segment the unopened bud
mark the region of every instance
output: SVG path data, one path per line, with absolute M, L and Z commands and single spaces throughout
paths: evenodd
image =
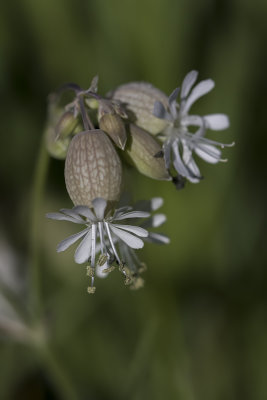
M 72 137 L 74 134 L 82 130 L 82 127 L 80 123 L 78 118 L 75 118 L 71 112 L 64 112 L 64 109 L 55 105 L 54 103 L 50 103 L 49 106 L 47 122 L 44 134 L 45 134 L 46 147 L 50 155 L 55 158 L 60 159 L 65 159 L 66 157 L 68 147 Z
M 121 162 L 110 140 L 101 129 L 82 131 L 73 138 L 69 146 L 65 164 L 65 180 L 67 190 L 71 199 L 75 205 L 84 205 L 92 208 L 92 200 L 100 196 L 112 204 L 119 200 L 121 188 L 122 171 Z
M 70 135 L 77 132 L 77 127 L 79 132 L 82 131 L 82 126 L 78 118 L 74 116 L 72 112 L 68 111 L 61 116 L 61 117 L 56 125 L 55 129 L 56 133 L 56 140 L 65 138 L 70 137 Z
M 159 144 L 149 133 L 133 124 L 130 124 L 130 136 L 126 147 L 125 152 L 129 158 L 131 163 L 136 167 L 138 171 L 147 176 L 153 179 L 162 180 L 170 180 L 170 177 L 166 169 L 164 159 L 156 157 L 154 156 L 161 151 L 161 147 Z
M 47 150 L 50 155 L 51 156 L 57 159 L 62 159 L 63 161 L 66 157 L 67 152 L 69 144 L 71 139 L 69 138 L 58 140 L 55 139 L 56 135 L 55 128 L 52 126 L 47 126 L 44 133 L 45 135 L 46 146 Z
M 113 99 L 121 102 L 125 107 L 130 121 L 154 135 L 163 131 L 167 124 L 166 120 L 160 119 L 153 115 L 155 102 L 160 101 L 164 106 L 168 107 L 168 97 L 161 91 L 150 84 L 143 82 L 134 82 L 122 85 L 107 95 Z
M 107 113 L 109 114 L 105 114 L 100 118 L 99 125 L 100 129 L 106 132 L 113 141 L 120 149 L 124 150 L 125 144 L 126 144 L 127 136 L 125 126 L 120 116 L 116 114 L 115 114 Z
M 84 101 L 86 105 L 89 109 L 96 110 L 98 109 L 99 104 L 98 100 L 93 98 L 87 97 L 83 99 L 85 100 Z

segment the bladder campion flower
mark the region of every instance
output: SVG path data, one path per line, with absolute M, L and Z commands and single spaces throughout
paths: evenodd
M 86 206 L 76 206 L 71 209 L 63 209 L 58 213 L 50 213 L 45 216 L 51 219 L 69 221 L 75 223 L 85 225 L 85 229 L 67 238 L 58 244 L 57 249 L 58 253 L 64 251 L 80 239 L 82 240 L 75 252 L 74 258 L 76 263 L 80 264 L 90 262 L 91 285 L 88 292 L 94 291 L 94 282 L 95 268 L 107 263 L 107 271 L 114 261 L 121 269 L 125 268 L 124 262 L 121 258 L 115 246 L 115 242 L 122 242 L 131 249 L 139 249 L 143 247 L 144 243 L 142 239 L 148 236 L 148 231 L 140 226 L 121 224 L 120 221 L 131 219 L 148 218 L 150 213 L 143 211 L 135 211 L 128 207 L 119 208 L 113 212 L 107 211 L 107 201 L 102 198 L 96 198 L 92 201 L 93 210 Z M 96 257 L 99 250 L 100 256 L 96 262 Z
M 223 148 L 234 144 L 225 144 L 205 138 L 204 137 L 207 129 L 216 130 L 222 130 L 229 127 L 229 118 L 224 114 L 212 114 L 203 116 L 193 115 L 189 115 L 189 110 L 195 101 L 213 89 L 215 84 L 213 80 L 209 79 L 201 81 L 192 89 L 193 86 L 197 79 L 198 72 L 193 70 L 184 77 L 181 89 L 177 88 L 173 91 L 169 97 L 167 109 L 162 102 L 156 101 L 154 107 L 154 115 L 168 122 L 161 135 L 161 138 L 164 142 L 163 149 L 166 166 L 169 170 L 172 163 L 178 174 L 196 184 L 202 178 L 198 167 L 193 158 L 193 151 L 201 158 L 207 162 L 214 164 L 220 161 L 227 161 L 221 158 L 221 151 L 218 147 Z M 189 126 L 194 126 L 199 127 L 195 133 L 189 133 Z M 180 92 L 180 102 L 177 104 L 177 98 Z

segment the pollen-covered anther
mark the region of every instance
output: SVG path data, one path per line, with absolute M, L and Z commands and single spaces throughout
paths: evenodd
M 94 277 L 95 271 L 95 269 L 89 265 L 89 266 L 86 267 L 87 271 L 87 275 L 90 277 Z
M 109 273 L 115 270 L 116 267 L 114 266 L 110 266 L 102 271 L 105 273 Z
M 132 277 L 127 275 L 125 278 L 124 283 L 127 287 L 128 286 L 132 284 L 133 280 L 133 278 Z
M 101 254 L 98 259 L 97 264 L 98 266 L 102 266 L 107 262 L 108 258 L 106 254 Z
M 89 294 L 94 294 L 96 290 L 96 287 L 94 286 L 88 286 L 87 291 Z
M 142 263 L 141 261 L 140 266 L 138 271 L 140 274 L 146 271 L 147 269 L 147 265 L 143 262 Z
M 144 279 L 139 276 L 135 278 L 134 278 L 130 287 L 131 290 L 137 290 L 143 287 L 144 285 Z

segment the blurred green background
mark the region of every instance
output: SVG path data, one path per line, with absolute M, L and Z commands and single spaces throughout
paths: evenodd
M 246 1 L 242 0 L 123 0 L 16 0 L 1 3 L 0 26 L 1 145 L 0 167 L 1 187 L 0 280 L 2 291 L 0 298 L 0 399 L 99 399 L 263 400 L 267 398 L 267 275 L 265 267 L 264 213 L 266 205 L 264 171 L 266 160 L 266 76 L 267 2 L 263 0 Z M 129 176 L 135 201 L 161 195 L 166 200 L 162 211 L 168 215 L 168 222 L 160 229 L 171 237 L 171 244 L 163 247 L 148 244 L 140 256 L 148 265 L 145 288 L 135 292 L 126 288 L 119 273 L 115 272 L 105 280 L 97 279 L 97 293 L 90 297 L 86 291 L 87 283 L 86 270 L 73 262 L 73 249 L 58 255 L 55 250 L 57 242 L 78 230 L 67 223 L 58 223 L 45 220 L 44 213 L 72 206 L 63 183 L 63 161 L 51 160 L 41 208 L 37 211 L 32 208 L 33 179 L 45 121 L 47 95 L 66 82 L 76 82 L 86 89 L 95 73 L 100 77 L 99 92 L 104 93 L 122 83 L 135 80 L 146 80 L 169 94 L 192 68 L 200 71 L 200 79 L 213 78 L 217 84 L 215 90 L 195 104 L 194 112 L 202 114 L 217 112 L 227 113 L 231 121 L 230 130 L 209 136 L 226 143 L 235 140 L 236 147 L 223 151 L 229 163 L 214 166 L 199 162 L 205 178 L 199 185 L 189 184 L 179 193 L 170 183 L 158 183 L 131 171 Z M 41 323 L 32 327 L 30 339 L 24 340 L 24 324 L 17 326 L 15 339 L 5 327 L 6 320 L 16 328 L 16 313 L 6 304 L 5 295 L 28 322 L 33 312 L 31 266 L 37 255 L 33 247 L 38 248 L 40 261 Z M 37 227 L 32 234 L 30 229 L 33 212 L 39 214 Z M 50 353 L 43 351 L 44 342 Z

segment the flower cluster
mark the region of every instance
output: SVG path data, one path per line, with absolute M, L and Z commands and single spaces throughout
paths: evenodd
M 166 220 L 166 215 L 154 212 L 163 205 L 163 199 L 158 197 L 136 203 L 134 208 L 128 206 L 117 206 L 121 201 L 121 188 L 124 162 L 129 163 L 146 176 L 153 179 L 174 182 L 177 188 L 183 187 L 186 180 L 195 183 L 199 182 L 202 177 L 193 156 L 193 152 L 209 163 L 223 161 L 220 148 L 232 145 L 222 144 L 204 137 L 207 130 L 222 130 L 229 126 L 228 116 L 221 114 L 214 114 L 202 116 L 188 114 L 193 102 L 214 88 L 214 82 L 210 79 L 200 82 L 193 88 L 198 74 L 195 70 L 185 76 L 181 89 L 175 89 L 169 97 L 158 89 L 147 83 L 135 82 L 122 85 L 104 96 L 98 94 L 98 77 L 93 79 L 88 90 L 84 90 L 75 84 L 68 84 L 61 88 L 58 93 L 50 96 L 48 118 L 45 133 L 47 148 L 52 157 L 65 160 L 65 182 L 68 193 L 74 205 L 73 209 L 61 209 L 60 212 L 46 214 L 49 219 L 67 221 L 83 225 L 84 229 L 59 243 L 56 251 L 61 252 L 80 240 L 74 255 L 75 263 L 86 264 L 91 283 L 88 289 L 89 294 L 95 292 L 94 280 L 96 276 L 104 277 L 117 267 L 124 277 L 125 284 L 135 289 L 143 286 L 143 280 L 140 275 L 145 269 L 145 264 L 141 262 L 135 251 L 143 247 L 145 241 L 160 244 L 169 244 L 169 239 L 166 235 L 150 230 L 161 226 Z M 62 93 L 66 90 L 74 91 L 74 97 L 70 104 L 62 104 Z M 196 127 L 194 132 L 190 132 L 189 127 Z

